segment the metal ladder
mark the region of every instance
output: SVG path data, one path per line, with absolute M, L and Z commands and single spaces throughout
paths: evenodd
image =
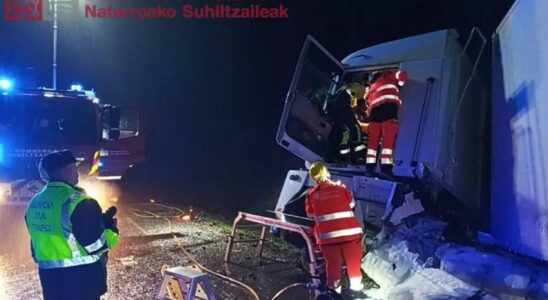
M 195 269 L 188 267 L 177 266 L 172 268 L 166 269 L 164 274 L 162 283 L 155 299 L 160 300 L 216 300 L 211 283 L 207 274 Z

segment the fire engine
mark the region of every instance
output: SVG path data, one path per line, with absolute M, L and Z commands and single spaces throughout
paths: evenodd
M 74 85 L 68 90 L 57 90 L 44 88 L 28 89 L 16 89 L 8 79 L 0 79 L 0 179 L 3 202 L 12 204 L 25 203 L 43 186 L 37 167 L 40 158 L 55 150 L 67 149 L 72 151 L 80 162 L 81 182 L 98 182 L 108 180 L 118 180 L 134 165 L 144 160 L 144 137 L 140 127 L 138 114 L 136 110 L 122 109 L 116 106 L 102 103 L 93 90 L 83 90 L 80 85 Z

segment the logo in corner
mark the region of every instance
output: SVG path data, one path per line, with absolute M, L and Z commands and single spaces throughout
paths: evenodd
M 43 21 L 43 0 L 5 0 L 5 21 Z
M 53 21 L 56 17 L 58 21 L 75 21 L 79 19 L 79 0 L 5 0 L 5 21 Z

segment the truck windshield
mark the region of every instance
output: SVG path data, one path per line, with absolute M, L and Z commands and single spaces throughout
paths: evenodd
M 98 126 L 96 109 L 93 103 L 81 98 L 48 98 L 41 96 L 3 95 L 0 99 L 0 138 L 19 144 L 38 146 L 47 145 L 84 145 L 98 142 Z

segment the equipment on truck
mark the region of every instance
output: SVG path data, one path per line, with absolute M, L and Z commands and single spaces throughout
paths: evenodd
M 109 104 L 102 104 L 93 91 L 74 86 L 69 90 L 56 90 L 43 88 L 33 89 L 20 89 L 4 84 L 0 96 L 0 181 L 11 183 L 11 203 L 26 203 L 43 186 L 37 171 L 37 163 L 40 158 L 53 151 L 68 149 L 81 161 L 80 170 L 89 176 L 99 180 L 119 180 L 125 172 L 135 164 L 144 161 L 144 137 L 140 129 L 138 112 L 134 110 L 124 110 Z

